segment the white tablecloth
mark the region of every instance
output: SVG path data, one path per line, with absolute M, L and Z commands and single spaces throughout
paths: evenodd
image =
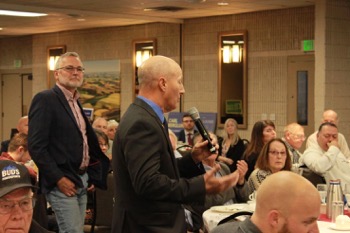
M 203 217 L 204 227 L 205 231 L 209 233 L 220 221 L 229 216 L 233 214 L 235 212 L 222 212 L 214 210 L 212 210 L 216 208 L 214 207 L 212 207 L 212 208 L 205 211 L 202 216 Z M 253 211 L 252 206 L 247 204 L 232 204 L 234 205 L 229 205 L 235 207 L 241 211 Z

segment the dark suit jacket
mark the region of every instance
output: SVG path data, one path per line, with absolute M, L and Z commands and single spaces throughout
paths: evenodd
M 187 180 L 180 178 L 180 175 L 168 135 L 157 115 L 149 105 L 137 97 L 134 102 L 128 109 L 121 120 L 113 145 L 113 156 L 112 163 L 114 172 L 116 196 L 116 202 L 114 207 L 114 211 L 112 233 L 145 233 L 149 232 L 156 233 L 177 233 L 186 232 L 186 228 L 184 210 L 181 204 L 186 202 L 197 201 L 204 203 L 205 191 L 205 187 L 204 180 L 202 176 Z M 186 157 L 179 164 L 190 166 L 191 159 Z M 192 168 L 198 169 L 192 160 Z
M 185 131 L 183 128 L 179 133 L 178 140 L 184 142 L 185 143 L 186 142 L 186 138 Z M 194 134 L 195 134 L 199 131 L 196 130 L 194 130 Z
M 56 86 L 53 88 L 39 93 L 33 98 L 29 114 L 28 148 L 31 156 L 35 162 L 39 169 L 39 181 L 42 192 L 47 193 L 55 187 L 58 180 L 64 176 L 67 177 L 75 183 L 77 187 L 84 187 L 78 173 L 82 161 L 83 149 L 83 137 L 68 102 L 60 88 Z M 100 188 L 106 189 L 106 179 L 108 172 L 109 160 L 100 149 L 98 141 L 94 132 L 79 103 L 79 105 L 86 124 L 86 132 L 88 140 L 90 160 L 90 164 L 88 168 L 89 182 Z

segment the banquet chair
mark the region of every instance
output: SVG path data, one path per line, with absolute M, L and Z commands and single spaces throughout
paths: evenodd
M 250 211 L 240 211 L 238 212 L 237 212 L 221 220 L 218 224 L 218 225 L 226 223 L 226 222 L 235 221 L 237 217 L 244 216 L 250 216 L 254 213 Z
M 93 218 L 89 231 L 91 233 L 107 233 L 111 232 L 112 221 L 112 217 L 114 202 L 114 190 L 113 173 L 109 173 L 107 177 L 107 183 L 108 189 L 104 190 L 96 189 L 92 196 L 93 196 L 93 207 L 94 211 Z

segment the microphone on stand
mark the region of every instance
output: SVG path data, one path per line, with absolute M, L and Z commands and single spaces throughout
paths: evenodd
M 216 153 L 216 149 L 215 146 L 212 145 L 210 136 L 204 125 L 201 120 L 199 114 L 198 110 L 194 107 L 192 107 L 188 112 L 191 117 L 194 121 L 197 128 L 203 139 L 208 141 L 208 145 L 207 143 L 208 148 L 211 153 Z

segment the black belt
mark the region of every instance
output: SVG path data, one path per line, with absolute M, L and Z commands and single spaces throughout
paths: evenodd
M 83 168 L 79 168 L 78 173 L 80 175 L 84 175 L 86 173 L 87 169 L 87 167 Z

